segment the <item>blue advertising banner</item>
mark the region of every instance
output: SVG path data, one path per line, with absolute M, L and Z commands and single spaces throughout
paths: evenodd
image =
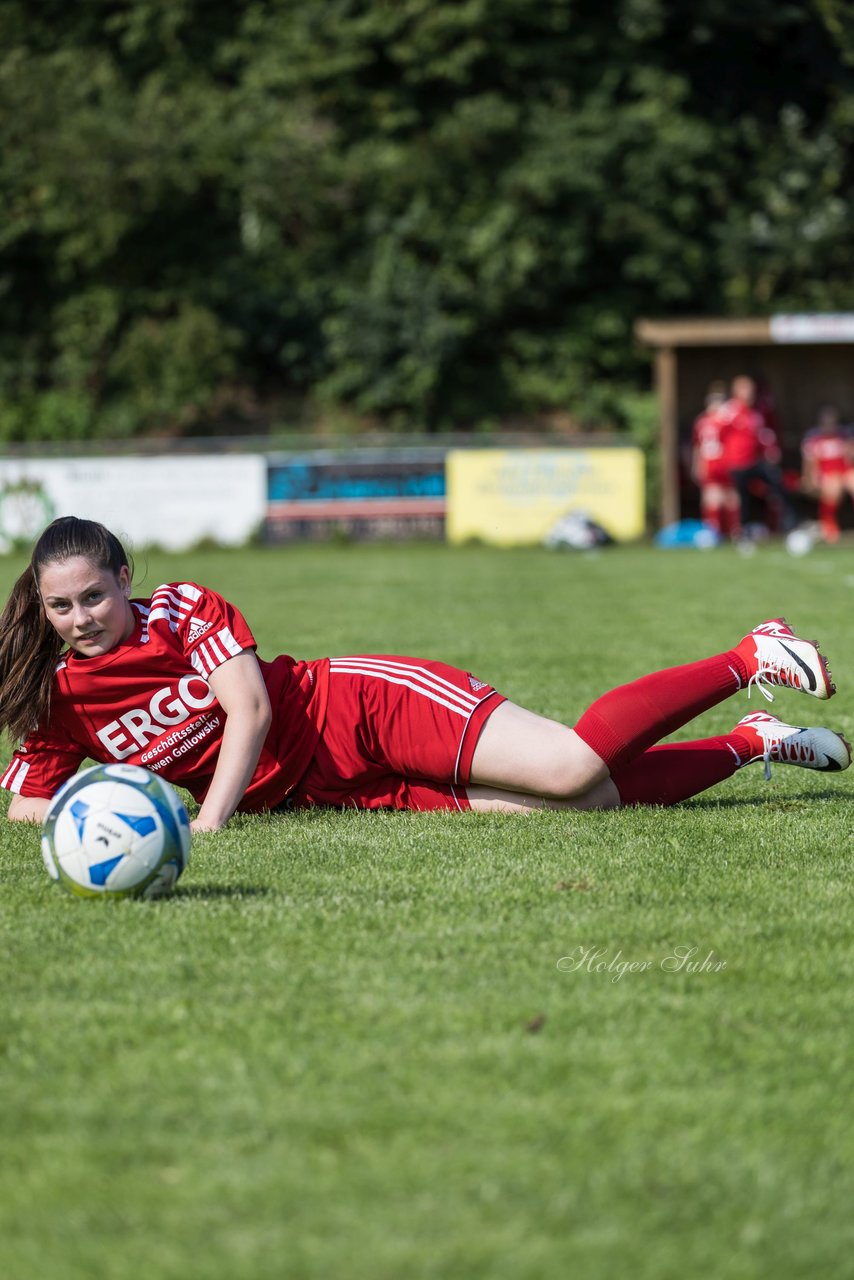
M 347 452 L 324 450 L 298 455 L 268 455 L 268 490 L 265 528 L 268 541 L 319 540 L 342 535 L 359 539 L 444 538 L 445 529 L 445 459 L 447 451 L 443 448 L 364 449 Z

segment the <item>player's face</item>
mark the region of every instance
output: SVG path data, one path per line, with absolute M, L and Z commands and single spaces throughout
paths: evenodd
M 130 587 L 130 573 L 125 565 L 116 577 L 110 570 L 100 569 L 82 557 L 74 557 L 64 561 L 49 563 L 42 569 L 39 586 L 46 617 L 65 643 L 81 656 L 90 657 L 108 652 L 128 637 L 134 626 L 134 616 L 128 598 Z
M 746 405 L 751 407 L 754 403 L 756 398 L 756 389 L 755 384 L 752 379 L 745 377 L 738 377 L 733 381 L 732 388 L 734 397 Z

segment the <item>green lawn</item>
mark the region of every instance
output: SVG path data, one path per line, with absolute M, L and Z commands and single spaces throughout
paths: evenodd
M 769 785 L 757 765 L 680 809 L 503 817 L 322 812 L 235 820 L 223 834 L 196 838 L 192 863 L 173 899 L 160 903 L 80 902 L 64 895 L 43 873 L 34 828 L 4 825 L 0 858 L 3 961 L 0 1006 L 0 1271 L 8 1280 L 401 1280 L 405 1277 L 511 1280 L 842 1277 L 854 1275 L 854 1147 L 850 1045 L 854 959 L 851 893 L 854 770 L 839 779 L 778 766 Z M 340 546 L 138 558 L 137 590 L 188 575 L 219 589 L 248 613 L 264 655 L 392 651 L 445 658 L 494 683 L 516 701 L 571 722 L 599 691 L 652 669 L 728 647 L 760 619 L 779 613 L 822 642 L 841 692 L 830 706 L 782 690 L 773 711 L 798 723 L 827 723 L 854 737 L 853 558 L 846 547 L 793 559 L 771 546 L 746 559 L 729 550 L 707 553 L 620 549 L 589 556 L 474 548 Z M 699 733 L 724 732 L 751 706 L 744 696 L 703 716 Z M 696 972 L 665 962 L 680 948 L 695 948 Z M 613 967 L 571 966 L 586 947 Z M 20 565 L 0 561 L 4 589 Z

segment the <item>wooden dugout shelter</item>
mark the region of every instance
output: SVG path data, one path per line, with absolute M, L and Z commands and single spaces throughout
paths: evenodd
M 665 526 L 682 516 L 681 458 L 688 443 L 695 418 L 701 413 L 709 384 L 721 380 L 729 384 L 739 373 L 752 376 L 773 395 L 779 423 L 785 462 L 798 466 L 800 440 L 813 423 L 822 404 L 835 404 L 845 422 L 854 421 L 854 313 L 787 315 L 739 319 L 640 319 L 634 327 L 637 340 L 654 351 L 656 393 L 660 412 L 660 523 Z

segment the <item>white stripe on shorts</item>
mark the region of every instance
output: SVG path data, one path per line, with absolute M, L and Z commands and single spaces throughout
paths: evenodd
M 471 693 L 467 693 L 443 677 L 419 665 L 372 658 L 330 658 L 330 670 L 380 679 L 408 687 L 418 693 L 428 697 L 460 715 L 468 716 L 481 700 Z
M 396 662 L 374 657 L 330 658 L 330 673 L 357 674 L 406 687 L 446 708 L 467 721 L 461 732 L 454 770 L 454 785 L 460 786 L 459 768 L 469 723 L 477 707 L 495 696 L 494 689 L 486 696 L 477 697 L 474 693 L 467 693 L 445 678 L 416 663 Z M 461 808 L 458 797 L 454 794 L 455 803 Z
M 366 678 L 382 680 L 408 688 L 422 696 L 426 697 L 456 714 L 466 718 L 471 714 L 478 701 L 471 695 L 464 693 L 442 677 L 437 677 L 422 667 L 400 663 L 385 663 L 377 661 L 364 661 L 360 658 L 330 660 L 330 671 L 360 675 Z

